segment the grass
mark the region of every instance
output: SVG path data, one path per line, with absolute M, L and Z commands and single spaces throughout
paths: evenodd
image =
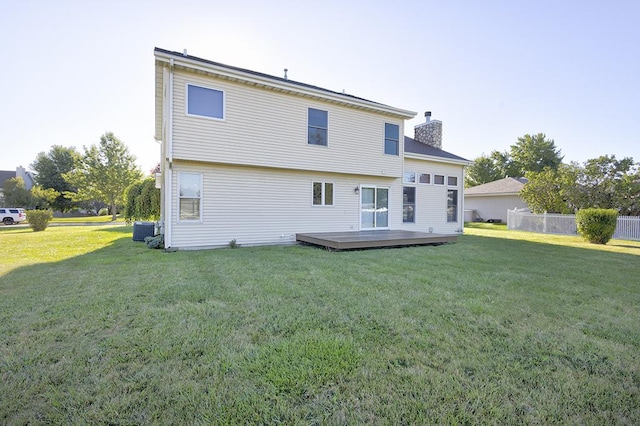
M 614 241 L 606 246 L 591 246 L 578 238 L 510 232 L 499 228 L 469 228 L 456 244 L 433 247 L 334 252 L 303 246 L 165 253 L 131 241 L 131 226 L 52 227 L 40 233 L 10 227 L 0 228 L 3 261 L 0 268 L 0 423 L 109 424 L 523 424 L 640 424 L 640 242 Z
M 51 223 L 101 223 L 114 223 L 111 215 L 104 215 L 102 216 L 92 216 L 70 217 L 57 217 L 52 220 Z M 124 220 L 122 216 L 118 215 L 115 223 L 119 224 L 123 224 Z

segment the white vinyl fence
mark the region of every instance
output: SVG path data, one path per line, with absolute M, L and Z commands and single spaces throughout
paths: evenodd
M 541 233 L 560 234 L 577 235 L 577 229 L 575 215 L 545 214 L 536 214 L 509 210 L 507 214 L 507 229 L 520 230 Z M 616 229 L 613 238 L 631 240 L 640 240 L 640 217 L 623 216 L 619 216 Z

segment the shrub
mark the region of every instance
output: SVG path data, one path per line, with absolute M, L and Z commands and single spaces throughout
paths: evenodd
M 137 182 L 131 185 L 126 189 L 125 220 L 129 223 L 138 220 L 158 220 L 160 216 L 160 190 L 155 187 L 155 179 L 149 178 L 145 180 Z
M 101 208 L 98 213 L 98 216 L 104 216 L 108 215 L 108 208 Z
M 576 222 L 578 233 L 591 243 L 600 244 L 606 244 L 612 237 L 616 230 L 618 213 L 615 209 L 584 209 L 578 211 L 576 215 Z
M 26 215 L 29 225 L 33 230 L 34 232 L 43 231 L 46 229 L 53 216 L 52 212 L 49 210 L 30 210 L 26 211 Z
M 159 235 L 144 237 L 144 241 L 147 247 L 151 249 L 160 249 L 164 248 L 163 234 L 159 234 Z

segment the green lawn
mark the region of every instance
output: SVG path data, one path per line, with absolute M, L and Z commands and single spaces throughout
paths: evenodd
M 38 234 L 27 228 L 0 227 L 0 424 L 554 424 L 640 424 L 640 242 L 613 241 L 605 247 L 589 245 L 576 238 L 506 231 L 503 227 L 473 227 L 454 245 L 340 252 L 300 246 L 165 253 L 131 241 L 131 226 L 77 227 L 52 227 Z

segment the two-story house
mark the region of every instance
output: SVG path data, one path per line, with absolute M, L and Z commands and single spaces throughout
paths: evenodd
M 226 246 L 232 240 L 245 245 L 273 244 L 294 242 L 298 233 L 400 229 L 451 234 L 462 231 L 462 187 L 464 168 L 468 161 L 422 142 L 418 127 L 430 127 L 435 121 L 416 127 L 416 139 L 404 138 L 404 122 L 417 113 L 287 79 L 222 64 L 176 52 L 155 48 L 156 88 L 156 139 L 162 142 L 162 213 L 161 222 L 167 248 L 198 248 Z

